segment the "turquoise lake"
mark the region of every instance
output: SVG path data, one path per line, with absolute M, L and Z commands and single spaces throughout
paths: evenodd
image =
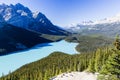
M 58 51 L 71 54 L 74 54 L 79 53 L 75 50 L 75 46 L 76 47 L 78 43 L 70 43 L 63 40 L 62 41 L 50 43 L 46 43 L 37 45 L 34 47 L 28 50 L 14 53 L 9 55 L 4 56 L 0 56 L 0 75 L 1 77 L 3 72 L 5 75 L 9 73 L 10 72 L 12 72 L 21 67 L 21 66 L 31 62 L 37 61 L 38 60 L 49 55 L 49 54 L 53 52 Z

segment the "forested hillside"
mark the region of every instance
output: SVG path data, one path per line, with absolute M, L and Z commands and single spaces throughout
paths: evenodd
M 72 35 L 71 35 L 67 37 L 66 38 L 65 40 L 69 42 L 75 42 L 80 43 L 76 46 L 76 50 L 79 52 L 82 52 L 83 53 L 96 51 L 98 48 L 103 48 L 104 47 L 111 46 L 111 44 L 112 44 L 114 40 L 112 38 L 104 37 L 106 36 L 96 35 L 84 35 L 78 34 L 74 34 Z
M 85 53 L 71 55 L 60 52 L 55 52 L 50 54 L 49 56 L 42 59 L 38 61 L 28 64 L 27 64 L 23 66 L 19 69 L 14 72 L 9 74 L 10 75 L 4 76 L 4 73 L 3 76 L 0 80 L 48 80 L 54 76 L 55 76 L 64 72 L 79 71 L 86 71 L 95 73 L 96 72 L 100 73 L 98 77 L 98 80 L 120 80 L 120 50 L 120 42 L 118 36 L 114 42 L 115 48 L 111 47 L 98 48 L 97 50 L 93 52 L 89 52 Z
M 85 70 L 88 66 L 90 58 L 93 56 L 89 55 L 89 53 L 79 55 L 79 54 L 74 55 L 70 55 L 63 53 L 59 52 L 55 52 L 49 55 L 49 56 L 38 61 L 34 62 L 30 64 L 28 64 L 22 67 L 13 73 L 11 73 L 7 76 L 3 78 L 0 79 L 1 80 L 50 80 L 48 79 L 56 75 L 60 74 L 64 72 L 73 71 L 79 71 L 77 70 L 81 71 Z M 84 59 L 85 58 L 87 59 Z

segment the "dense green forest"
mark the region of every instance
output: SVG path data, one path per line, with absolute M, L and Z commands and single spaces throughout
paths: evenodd
M 55 76 L 64 72 L 79 71 L 86 71 L 95 73 L 96 72 L 101 73 L 98 76 L 98 80 L 120 80 L 120 42 L 118 36 L 114 42 L 115 47 L 108 46 L 108 47 L 99 48 L 94 51 L 88 51 L 85 53 L 83 53 L 71 55 L 65 53 L 59 52 L 54 52 L 52 53 L 48 56 L 42 59 L 32 63 L 28 64 L 25 65 L 20 68 L 14 72 L 9 74 L 10 75 L 5 76 L 3 75 L 0 79 L 1 80 L 48 80 L 54 76 Z
M 73 34 L 75 35 L 71 35 L 65 38 L 66 41 L 70 42 L 74 42 L 79 43 L 76 47 L 76 49 L 78 52 L 82 52 L 83 53 L 96 51 L 98 48 L 103 48 L 104 47 L 111 46 L 111 45 L 114 40 L 112 38 L 104 37 L 106 36 L 96 35 L 91 35 L 87 36 L 87 35 Z

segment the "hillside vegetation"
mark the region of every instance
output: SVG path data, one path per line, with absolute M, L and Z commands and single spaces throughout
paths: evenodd
M 101 74 L 98 76 L 98 80 L 120 80 L 120 50 L 120 43 L 119 38 L 116 38 L 115 43 L 114 41 L 115 48 L 108 47 L 104 48 L 99 48 L 96 50 L 92 52 L 91 51 L 89 52 L 78 54 L 71 55 L 60 52 L 56 52 L 52 53 L 48 56 L 42 59 L 32 63 L 28 64 L 25 65 L 20 68 L 14 72 L 9 74 L 10 75 L 5 76 L 3 75 L 0 79 L 1 80 L 48 80 L 54 76 L 55 76 L 62 73 L 66 72 L 79 71 L 86 71 L 94 73 L 97 72 Z
M 12 73 L 11 73 L 7 76 L 0 79 L 1 80 L 50 80 L 48 79 L 56 75 L 60 74 L 64 72 L 75 71 L 82 71 L 86 69 L 88 67 L 89 61 L 92 56 L 88 54 L 83 54 L 79 55 L 79 54 L 74 55 L 70 55 L 63 53 L 59 52 L 55 52 L 49 55 L 49 56 L 42 59 L 38 61 L 25 65 L 16 71 Z M 83 58 L 87 57 L 86 58 L 86 59 Z
M 78 34 L 73 34 L 75 35 L 71 35 L 67 37 L 66 38 L 65 40 L 69 42 L 73 42 L 80 43 L 76 46 L 76 50 L 79 52 L 85 53 L 88 52 L 92 52 L 97 50 L 97 48 L 101 48 L 109 46 L 111 46 L 111 45 L 114 40 L 111 38 L 106 37 L 98 35 L 88 35 L 90 36 L 85 35 L 85 36 Z

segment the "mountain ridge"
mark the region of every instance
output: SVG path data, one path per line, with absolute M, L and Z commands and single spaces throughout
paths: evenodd
M 89 22 L 86 21 L 82 23 L 78 24 L 75 24 L 70 26 L 66 28 L 65 29 L 71 32 L 79 33 L 84 35 L 97 34 L 108 36 L 110 37 L 110 36 L 114 37 L 116 34 L 120 34 L 119 30 L 120 32 L 120 14 L 117 15 L 109 18 L 107 18 L 102 20 L 94 21 L 87 21 Z
M 1 16 L 0 20 L 2 21 L 4 20 L 5 22 L 14 26 L 20 27 L 28 30 L 32 30 L 37 32 L 45 34 L 60 35 L 66 35 L 68 32 L 63 29 L 58 27 L 59 26 L 56 26 L 53 24 L 52 23 L 43 13 L 39 12 L 33 12 L 27 7 L 26 7 L 23 5 L 19 3 L 18 3 L 14 5 L 12 4 L 8 5 L 4 4 L 0 5 L 0 14 Z
M 32 47 L 38 44 L 43 43 L 56 41 L 61 39 L 65 36 L 68 35 L 69 32 L 59 27 L 54 25 L 44 14 L 40 12 L 34 13 L 27 7 L 19 3 L 15 4 L 16 5 L 10 4 L 11 5 L 1 4 L 0 7 L 0 37 L 1 35 L 0 42 L 0 56 L 3 55 L 5 55 L 15 51 L 24 50 Z

